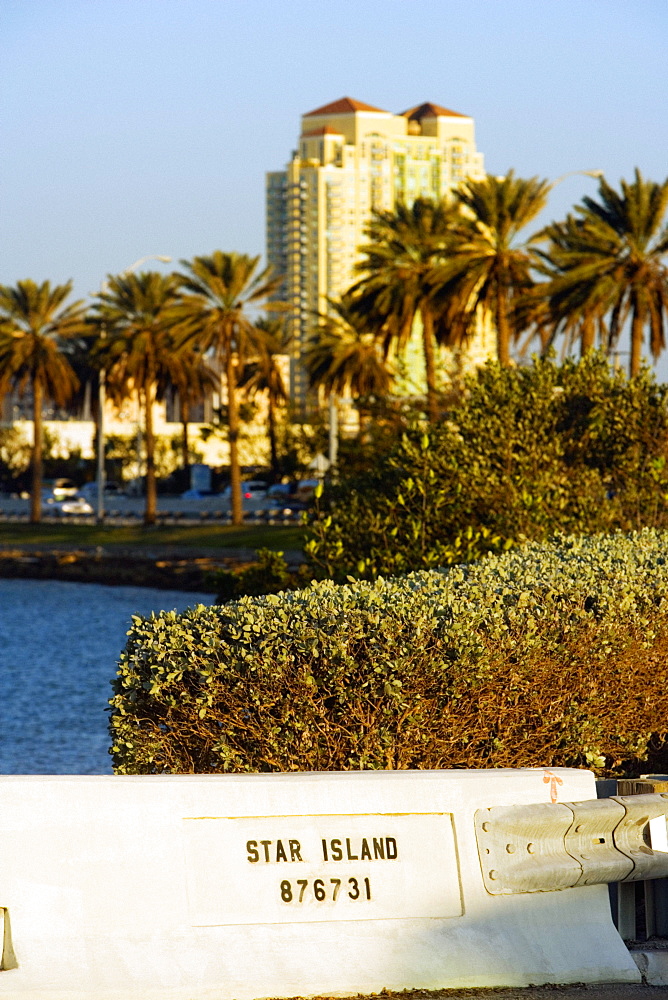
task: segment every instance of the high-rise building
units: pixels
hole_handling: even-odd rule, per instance
[[[422,104],[397,115],[346,97],[303,115],[298,146],[285,170],[267,174],[267,262],[285,278],[280,297],[290,304],[294,355],[291,370],[291,394],[294,401],[302,401],[306,394],[305,375],[297,359],[318,314],[327,310],[327,298],[338,298],[354,282],[354,269],[373,209],[392,210],[400,200],[410,206],[417,197],[446,198],[463,179],[484,177],[483,156],[475,150],[474,119],[431,103]]]

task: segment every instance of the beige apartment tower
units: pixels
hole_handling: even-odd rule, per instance
[[[267,174],[267,260],[276,272],[285,276],[281,297],[291,306],[290,318],[293,341],[291,372],[291,398],[297,403],[305,401],[307,385],[299,360],[301,349],[319,314],[327,311],[327,300],[338,298],[354,282],[354,270],[373,209],[392,210],[400,200],[410,206],[417,197],[447,198],[463,179],[484,177],[483,155],[476,151],[473,118],[427,102],[397,115],[346,97],[303,115],[298,145],[286,170]]]

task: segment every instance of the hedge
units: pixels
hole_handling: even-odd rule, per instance
[[[524,546],[474,564],[414,573],[405,577],[339,585],[327,580],[300,591],[239,600],[230,604],[133,618],[115,680],[110,722],[114,768],[119,774],[571,765],[592,767],[600,773],[629,772],[668,734],[668,559],[668,533],[650,529],[628,535],[564,537]]]

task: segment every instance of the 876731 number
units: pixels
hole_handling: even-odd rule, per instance
[[[332,878],[328,880],[316,879],[311,882],[307,879],[298,879],[293,882],[284,879],[280,884],[280,892],[281,900],[285,903],[301,903],[308,899],[313,898],[319,902],[329,899],[335,902],[342,896],[347,895],[352,900],[371,900],[370,878],[366,877],[362,879],[351,877],[346,880]]]

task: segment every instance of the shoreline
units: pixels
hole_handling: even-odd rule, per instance
[[[139,554],[127,550],[109,551],[99,547],[92,550],[68,548],[59,549],[25,546],[0,550],[0,579],[37,579],[102,584],[112,586],[140,586],[161,589],[215,594],[216,588],[210,582],[209,577],[215,570],[242,568],[254,560],[254,552],[242,550],[217,555],[169,551]]]

